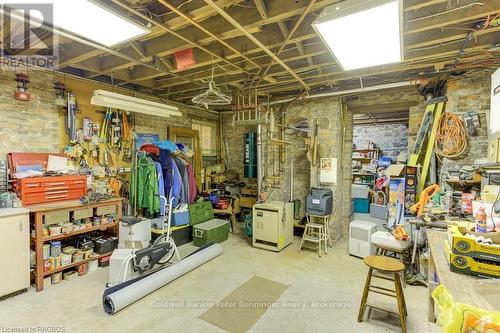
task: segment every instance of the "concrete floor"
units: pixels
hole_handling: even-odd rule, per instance
[[[289,306],[269,309],[252,328],[249,332],[400,332],[397,317],[373,310],[368,321],[357,323],[356,318],[367,269],[361,260],[347,255],[347,240],[342,240],[331,249],[328,255],[319,258],[316,252],[305,250],[298,253],[297,249],[300,239],[296,237],[294,243],[279,253],[252,248],[242,228],[234,235],[230,235],[229,240],[223,243],[224,254],[112,316],[105,314],[100,300],[107,281],[107,269],[100,269],[83,277],[51,287],[37,294],[34,290],[0,302],[0,332],[13,332],[7,328],[25,328],[27,332],[39,332],[48,327],[56,332],[226,332],[198,318],[210,307],[202,304],[219,301],[255,275],[290,285],[278,301]],[[440,332],[439,326],[427,322],[427,292],[425,288],[408,286],[405,291],[408,309],[408,332]],[[166,302],[178,302],[176,307],[157,306]],[[313,308],[314,304],[329,304],[330,308]],[[397,309],[391,297],[386,306]],[[185,245],[182,252],[189,251],[192,245]],[[297,304],[305,307],[296,309]]]

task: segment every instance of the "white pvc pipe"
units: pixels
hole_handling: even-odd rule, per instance
[[[183,259],[179,262],[154,273],[136,282],[108,294],[105,293],[103,297],[103,306],[106,313],[113,314],[119,311],[174,280],[214,258],[222,254],[222,246],[219,244],[214,244],[198,252]]]

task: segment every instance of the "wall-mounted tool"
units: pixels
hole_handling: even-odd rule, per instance
[[[14,93],[14,98],[17,100],[24,101],[28,101],[31,99],[31,95],[28,91],[28,89],[27,85],[30,81],[28,76],[26,74],[22,73],[17,73],[16,72],[14,81],[18,82],[17,83],[16,91]]]
[[[462,117],[464,124],[464,125],[469,136],[472,136],[476,134],[476,130],[480,127],[480,122],[478,113],[473,111],[471,111],[464,113]]]
[[[71,93],[67,93],[67,124],[66,131],[69,136],[69,139],[71,143],[76,142],[77,137],[76,136],[76,116],[77,108],[75,95]]]
[[[65,85],[63,82],[59,81],[55,81],[53,87],[55,91],[55,95],[54,104],[59,107],[66,107],[67,103],[66,98],[66,90]]]

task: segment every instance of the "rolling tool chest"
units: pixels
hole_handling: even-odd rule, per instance
[[[13,188],[18,196],[22,201],[24,205],[29,205],[79,199],[87,194],[87,184],[85,175],[72,175],[35,177],[16,179],[15,175],[15,171],[18,166],[41,166],[42,170],[46,170],[48,158],[48,155],[67,156],[63,154],[39,153],[9,153],[8,158],[11,175],[14,181]]]

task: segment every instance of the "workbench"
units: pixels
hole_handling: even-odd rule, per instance
[[[449,265],[445,256],[444,243],[447,238],[447,232],[427,229],[427,237],[430,250],[430,255],[428,277],[429,303],[428,304],[428,320],[435,323],[435,310],[434,301],[431,294],[434,289],[437,285],[442,284],[447,288],[455,301],[466,304],[489,311],[498,311],[500,308],[500,280],[477,278],[473,276],[455,273],[450,271]],[[434,282],[434,275],[436,275],[439,282]]]

